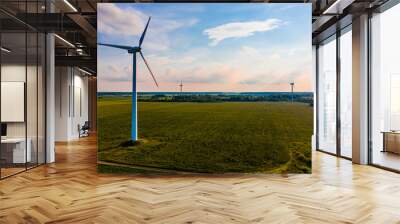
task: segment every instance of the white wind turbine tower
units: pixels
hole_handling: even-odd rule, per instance
[[[181,94],[183,91],[183,86],[182,79],[179,85],[180,89]]]
[[[294,87],[295,83],[293,82],[290,83],[291,87],[291,101],[293,104],[294,98]]]
[[[157,87],[159,86],[141,50],[141,46],[143,42],[146,33],[151,17],[149,17],[148,21],[142,34],[139,41],[139,45],[137,46],[127,46],[110,44],[98,43],[98,45],[99,45],[116,48],[120,49],[127,50],[127,52],[133,56],[132,73],[133,71],[132,78],[132,108],[131,123],[131,139],[132,141],[136,141],[138,140],[137,129],[137,98],[136,77],[136,54],[139,53],[150,73]]]

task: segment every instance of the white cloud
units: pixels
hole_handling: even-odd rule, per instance
[[[252,47],[247,46],[243,46],[240,48],[240,52],[239,53],[245,56],[258,56],[259,54],[258,50]]]
[[[101,63],[103,64],[99,64],[99,76],[98,78],[103,81],[116,82],[122,82],[129,81],[131,80],[132,70],[132,65],[125,65],[107,64]]]
[[[156,77],[160,87],[155,86],[142,60],[138,58],[137,71],[138,91],[179,91],[178,85],[181,79],[185,84],[185,89],[193,91],[290,91],[289,83],[293,81],[296,83],[296,90],[301,91],[307,91],[311,90],[311,51],[306,49],[293,51],[293,55],[288,55],[289,49],[304,49],[300,45],[290,45],[258,47],[249,45],[243,45],[234,51],[220,55],[216,53],[208,47],[192,49],[184,52],[169,54],[171,53],[163,54],[156,53],[145,55]],[[100,90],[108,89],[114,90],[121,86],[122,90],[130,91],[132,74],[131,57],[126,56],[122,57],[104,58],[99,57],[99,72],[98,76],[100,83],[108,83],[100,86]]]
[[[193,56],[189,55],[169,56],[164,56],[150,55],[146,57],[147,59],[158,66],[162,66],[169,65],[169,66],[174,65],[187,65],[192,63],[195,62],[196,58]]]
[[[285,5],[280,8],[281,11],[284,11],[294,8],[298,6],[298,4],[288,4],[290,5]]]
[[[133,8],[120,8],[116,5],[112,3],[104,3],[98,5],[98,31],[103,33],[116,36],[120,35],[127,36],[137,36],[141,35],[148,20],[149,16],[140,11]],[[184,27],[189,27],[194,25],[198,23],[198,19],[194,18],[189,18],[185,20],[181,21],[170,19],[164,18],[161,16],[152,17],[151,23],[148,32],[155,34],[164,34],[175,30]]]
[[[229,65],[216,63],[206,66],[202,66],[201,64],[196,64],[193,66],[182,68],[171,67],[166,69],[164,73],[161,71],[160,78],[161,81],[167,83],[175,82],[181,80],[187,83],[192,83],[204,85],[213,84],[219,84],[234,83],[238,77],[243,73],[235,68]]]
[[[208,36],[208,38],[213,41],[209,45],[215,46],[224,39],[246,37],[254,35],[257,32],[264,32],[272,30],[280,27],[285,24],[282,20],[276,19],[269,19],[262,21],[237,22],[235,22],[221,25],[211,28],[204,30],[203,33]]]
[[[114,37],[116,37],[126,43],[124,44],[136,44],[139,37],[142,33],[149,17],[149,16],[138,10],[129,7],[123,8],[118,7],[116,4],[110,3],[104,3],[98,5],[98,32]],[[167,51],[171,46],[171,41],[169,37],[170,33],[175,31],[180,28],[193,26],[198,23],[198,19],[194,18],[189,18],[180,21],[163,17],[161,14],[156,16],[152,17],[149,28],[146,34],[146,39],[143,44],[143,48],[147,50],[160,51]],[[132,37],[136,37],[133,41]]]
[[[122,9],[118,7],[114,4],[98,4],[98,31],[107,34],[115,35],[134,36],[140,35],[143,31],[145,22],[148,17],[141,12],[132,8],[126,9]]]
[[[141,58],[137,57],[137,79],[139,91],[179,91],[179,84],[182,79],[186,91],[290,91],[289,82],[295,81],[297,90],[311,90],[311,50],[304,42],[272,44],[265,42],[261,44],[249,42],[244,45],[238,45],[234,48],[221,51],[204,46],[191,46],[189,41],[182,37],[172,39],[172,34],[182,28],[192,26],[199,22],[196,18],[175,19],[174,10],[170,10],[168,15],[161,13],[154,13],[143,47],[145,56],[161,87],[156,87]],[[122,44],[136,44],[147,20],[148,16],[143,12],[136,9],[114,4],[99,4],[99,18],[98,26],[100,34],[99,38],[120,40]],[[132,79],[132,57],[125,52],[106,48],[99,48],[98,72],[99,86],[99,91],[130,91]],[[247,37],[276,29],[289,23],[277,19],[261,20],[254,19],[250,21],[234,22],[224,24],[204,30],[204,34],[210,39],[211,44],[215,45],[226,39]],[[178,48],[185,45],[184,49]]]

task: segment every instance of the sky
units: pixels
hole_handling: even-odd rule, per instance
[[[290,92],[290,82],[295,82],[295,92],[312,91],[311,13],[311,4],[235,3],[218,4],[182,3],[98,3],[98,43],[104,43],[137,46],[149,16],[151,16],[151,21],[142,46],[142,51],[159,83],[159,88],[155,85],[141,58],[137,55],[137,87],[139,92],[176,92],[180,90],[179,83],[183,82],[183,91],[196,92]],[[123,50],[98,45],[98,91],[103,92],[130,92],[132,83],[132,56]]]

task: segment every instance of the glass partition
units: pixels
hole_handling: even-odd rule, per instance
[[[38,111],[37,104],[38,90],[37,86],[38,72],[38,65],[37,67],[38,59],[38,47],[37,49],[38,41],[38,37],[37,33],[33,32],[27,32],[27,53],[28,51],[27,60],[27,88],[26,98],[27,124],[27,150],[31,152],[29,153],[30,159],[27,164],[27,168],[33,167],[37,165],[38,156],[37,149],[37,137],[38,127],[37,123]]]
[[[46,93],[45,89],[46,87],[45,80],[46,82],[45,75],[46,56],[45,47],[46,43],[45,34],[41,33],[38,33],[38,62],[37,67],[38,71],[37,78],[37,151],[38,155],[37,157],[37,161],[39,165],[45,163],[46,155],[45,146],[45,105]]]
[[[374,15],[371,20],[372,25],[371,29],[372,35],[372,63],[371,86],[371,135],[372,145],[371,162],[376,165],[396,170],[400,170],[400,80],[400,65],[398,55],[400,51],[400,34],[397,29],[400,18],[400,5],[397,5],[380,14]]]
[[[26,170],[26,162],[31,162],[31,152],[28,144],[28,150],[27,150],[26,132],[27,134],[26,117],[26,82],[27,68],[26,64],[27,56],[27,52],[26,43],[27,41],[25,32],[3,33],[1,35],[2,56],[1,59],[1,122],[2,129],[1,144],[1,156],[2,166],[1,175],[4,177]]]
[[[336,36],[332,36],[331,38],[319,45],[318,52],[318,149],[324,151],[331,153],[336,153],[336,83]]]
[[[45,60],[46,57],[45,48],[46,41],[44,34],[27,25],[22,22],[14,20],[13,18],[0,12],[0,45],[1,49],[0,66],[0,87],[1,91],[0,104],[1,137],[0,152],[0,178],[4,178],[36,166],[45,163]],[[17,11],[21,13],[25,12],[34,13],[42,11],[43,1],[28,2],[30,3],[23,2],[7,5],[10,9],[17,7]],[[1,2],[0,6],[4,6],[5,2]]]
[[[340,123],[341,121],[340,128],[341,128],[340,135],[340,141],[341,145],[340,149],[341,155],[348,158],[352,158],[352,38],[351,25],[342,31],[340,38]]]

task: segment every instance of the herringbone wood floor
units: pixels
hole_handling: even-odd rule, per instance
[[[291,175],[287,176],[275,175],[199,176],[171,177],[144,177],[109,175],[100,175],[96,173],[96,139],[87,138],[81,141],[57,145],[57,163],[40,167],[10,178],[0,181],[0,223],[173,223],[344,223],[400,223],[400,175],[367,166],[353,165],[348,161],[317,152],[313,154],[313,175]]]

